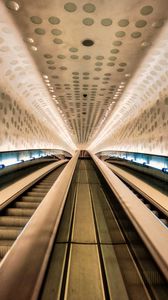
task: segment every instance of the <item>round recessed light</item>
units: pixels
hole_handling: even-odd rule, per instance
[[[84,59],[86,60],[90,60],[91,58],[92,57],[88,55],[84,55],[83,58]]]
[[[55,70],[57,68],[54,66],[49,66],[48,69]]]
[[[64,42],[60,39],[56,38],[52,41],[56,44],[62,44]]]
[[[33,16],[30,18],[32,23],[37,24],[41,24],[42,23],[42,19],[40,17],[36,16]]]
[[[132,74],[128,73],[124,75],[126,76],[124,77],[128,78],[132,76],[130,75]]]
[[[83,24],[87,26],[90,26],[94,24],[94,20],[91,18],[87,18],[83,19]]]
[[[48,64],[52,64],[56,63],[52,60],[49,60],[45,62]]]
[[[59,76],[55,75],[52,75],[52,78],[57,79],[59,79]]]
[[[88,13],[93,13],[96,9],[95,5],[91,3],[87,3],[83,6],[83,10]]]
[[[48,54],[44,54],[44,57],[48,59],[54,57],[52,55]]]
[[[120,41],[114,41],[113,44],[115,46],[121,46],[122,44],[122,42]]]
[[[112,56],[108,58],[109,60],[114,61],[118,58],[114,56]]]
[[[8,8],[14,11],[18,11],[20,7],[18,3],[15,1],[8,0],[7,2],[6,0],[6,4],[7,8]]]
[[[98,66],[102,66],[104,64],[101,62],[96,62],[95,65]]]
[[[64,5],[64,9],[69,12],[73,12],[77,10],[77,7],[75,3],[69,2]]]
[[[50,24],[55,25],[55,24],[59,24],[60,23],[60,19],[57,17],[51,16],[50,18],[49,16],[48,22],[49,20]]]
[[[119,52],[119,50],[117,49],[112,49],[110,52],[113,54],[115,54]]]
[[[152,13],[153,11],[153,7],[151,6],[146,6],[142,7],[142,9],[140,11],[141,14],[144,15],[148,15]]]
[[[89,47],[94,45],[94,41],[90,39],[86,39],[82,41],[83,46]]]
[[[116,37],[120,37],[120,38],[125,36],[127,34],[123,31],[119,31],[115,33]]]
[[[61,66],[60,69],[63,70],[67,70],[67,67],[63,66]]]
[[[71,52],[77,52],[79,50],[77,48],[73,47],[68,50]]]
[[[62,34],[62,31],[58,29],[52,29],[51,32],[52,34],[57,36]]]
[[[136,27],[141,28],[146,26],[147,24],[148,23],[144,20],[138,20],[135,24]]]
[[[107,66],[115,66],[115,63],[111,62],[107,63]]]
[[[31,46],[31,48],[33,51],[37,51],[38,50],[36,46]]]
[[[128,63],[123,62],[118,64],[120,65],[119,66],[123,67],[128,65],[126,64]]]
[[[144,41],[141,43],[141,47],[145,48],[146,47],[151,46],[152,43],[148,41]]]
[[[119,26],[121,27],[125,27],[129,25],[129,21],[126,19],[121,19],[118,23]]]
[[[165,20],[162,19],[158,20],[152,23],[152,27],[155,28],[159,28],[163,26],[164,25],[164,21]]]
[[[65,59],[66,57],[63,55],[58,55],[57,58],[61,59]]]
[[[70,55],[71,59],[78,59],[80,57],[76,55],[71,55],[71,57]]]
[[[98,60],[103,60],[104,58],[105,57],[100,55],[95,58]]]
[[[43,35],[45,34],[45,30],[41,28],[36,28],[34,31],[36,34]]]
[[[130,34],[132,35],[131,36],[134,38],[138,38],[142,35],[141,32],[134,32]]]
[[[104,26],[108,26],[112,25],[112,20],[110,18],[106,18],[101,20],[101,24]]]
[[[29,37],[28,36],[25,40],[27,43],[32,44],[34,43],[34,39]]]

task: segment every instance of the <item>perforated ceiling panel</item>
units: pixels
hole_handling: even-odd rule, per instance
[[[83,144],[87,145],[104,126],[112,115],[115,108],[138,67],[154,43],[161,29],[164,25],[167,15],[168,4],[167,0],[153,1],[155,0],[133,0],[116,1],[108,0],[104,1],[98,0],[89,2],[81,0],[70,2],[59,0],[20,0],[16,1],[4,1],[8,10],[18,27],[19,31],[26,46],[30,52],[40,73],[40,75],[50,94],[53,102],[63,119],[75,144]]]

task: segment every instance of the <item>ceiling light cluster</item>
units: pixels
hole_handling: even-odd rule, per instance
[[[34,45],[34,39],[30,37],[28,37],[25,39],[26,43],[27,43],[31,46],[30,47],[31,50],[36,52],[38,50],[37,46]]]
[[[49,78],[48,80],[48,76],[47,75],[43,75],[44,80],[49,92],[52,93],[54,93],[54,89],[51,84]]]
[[[126,82],[122,81],[119,86],[113,97],[114,100],[117,100],[121,95],[122,94],[125,87],[125,83]]]
[[[53,93],[54,93],[54,89],[51,84],[48,76],[49,75],[43,74],[43,78],[45,83],[47,87],[49,92],[52,93],[51,95],[52,98],[55,103],[56,105],[57,103],[57,109],[63,120],[67,129],[68,129],[69,132],[69,129],[68,122],[65,115],[60,107],[58,107],[59,103],[57,96],[54,94]]]

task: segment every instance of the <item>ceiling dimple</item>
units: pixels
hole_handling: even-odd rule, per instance
[[[126,33],[125,31],[118,31],[115,33],[116,37],[123,38],[121,37],[125,37]]]
[[[18,26],[26,45],[34,59],[43,79],[45,85],[53,101],[59,112],[64,114],[63,118],[68,124],[76,142],[83,143],[87,143],[99,128],[105,125],[126,88],[141,61],[145,56],[165,23],[166,11],[166,0],[161,0],[157,1],[151,0],[135,0],[132,6],[132,0],[116,1],[114,6],[114,1],[91,1],[78,0],[72,1],[56,0],[42,0],[43,4],[39,10],[38,1],[30,0],[22,0],[20,6],[20,1],[7,1],[6,5]],[[9,51],[6,45],[3,45],[3,36],[0,40],[0,52]],[[18,70],[19,73],[24,70]]]
[[[97,7],[93,4],[91,3],[87,3],[83,5],[83,10],[88,13],[91,13],[95,12],[96,8]]]
[[[58,29],[55,28],[51,30],[51,32],[52,34],[57,36],[62,34],[62,31]]]
[[[125,19],[121,19],[120,21],[119,19],[118,25],[121,27],[125,27],[129,25],[129,20]]]
[[[34,16],[30,17],[32,23],[37,24],[41,24],[42,23],[42,19],[38,16]]]
[[[69,2],[64,5],[64,9],[69,12],[73,12],[77,10],[77,7],[75,3]]]
[[[36,28],[34,31],[36,34],[43,35],[46,33],[45,30],[46,29],[40,28]]]
[[[51,18],[50,16],[48,20],[50,24],[55,25],[60,23],[60,19],[57,17],[51,16]]]
[[[94,20],[91,18],[87,18],[83,19],[83,24],[87,26],[90,26],[94,24]]]
[[[104,26],[108,26],[112,25],[112,20],[110,18],[106,18],[101,20],[101,24]]]

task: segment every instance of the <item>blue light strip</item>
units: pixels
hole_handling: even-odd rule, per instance
[[[162,156],[153,155],[142,153],[127,152],[119,151],[103,151],[96,154],[103,156],[107,156],[113,158],[119,158],[143,165],[144,165],[161,170],[166,173],[168,173],[168,157]]]
[[[0,152],[0,169],[2,169],[7,166],[10,166],[15,164],[20,163],[24,161],[30,161],[30,160],[48,156],[53,155],[64,155],[69,154],[64,151],[60,149],[37,149],[33,150],[26,150],[14,151],[4,152]]]

